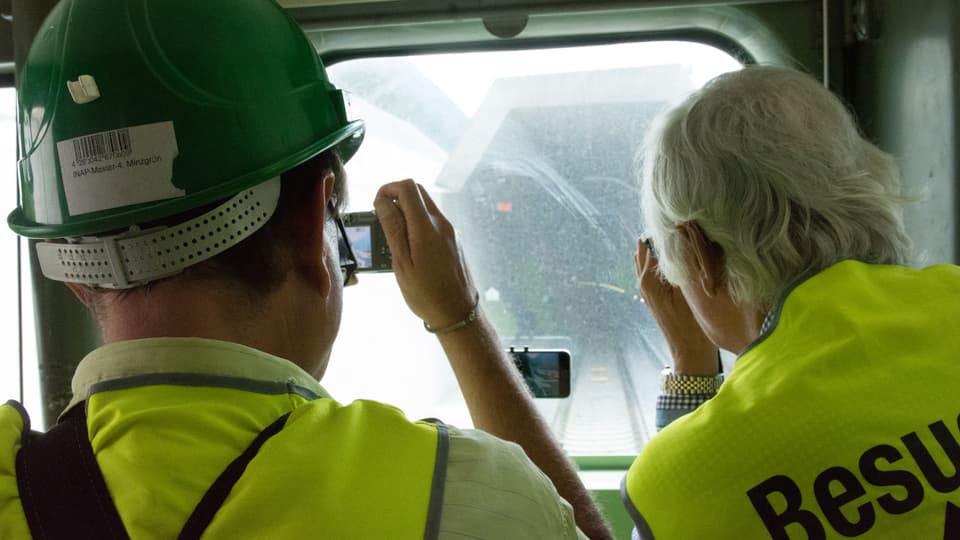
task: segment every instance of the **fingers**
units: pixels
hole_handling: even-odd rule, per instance
[[[420,186],[410,178],[402,181],[389,183],[381,187],[377,194],[377,198],[385,197],[395,202],[403,216],[407,228],[412,235],[418,237],[429,231],[432,226],[426,203],[423,198]]]
[[[426,207],[431,214],[435,216],[442,215],[438,207],[435,203],[432,198],[423,186],[419,184],[416,184],[422,199],[425,203]]]
[[[442,327],[459,320],[471,309],[475,293],[454,229],[424,188],[410,179],[384,185],[378,192],[374,205],[393,255],[395,276],[405,300],[413,313],[432,326]]]
[[[431,218],[438,224],[439,224],[444,233],[449,234],[453,233],[453,226],[435,203],[431,196],[423,186],[418,184],[422,199],[423,199]]]
[[[656,252],[653,247],[651,238],[642,238],[638,240],[635,258],[638,276],[645,274],[652,273],[659,275],[659,260]]]
[[[650,247],[650,240],[642,238],[637,241],[637,251],[635,255],[635,261],[638,277],[642,278],[647,275],[658,270],[658,263],[656,255]]]
[[[407,227],[404,215],[395,201],[388,195],[378,193],[374,201],[375,212],[383,230],[384,235],[391,252],[394,270],[402,270],[410,267],[411,263],[410,249],[408,241]]]
[[[644,265],[645,263],[647,252],[647,246],[643,238],[637,240],[637,250],[634,256],[636,273],[638,278],[642,278]]]
[[[416,245],[430,238],[435,229],[435,221],[449,228],[449,224],[445,219],[435,203],[424,188],[411,179],[386,184],[380,188],[373,203],[393,255],[395,270],[411,268],[414,264],[413,251],[417,249]]]
[[[644,272],[646,273],[650,273],[659,277],[659,261],[655,252],[650,247],[650,240],[646,239],[643,243],[646,250]]]
[[[652,248],[650,240],[642,238],[638,240],[635,261],[641,296],[646,303],[652,299],[656,301],[663,295],[665,291],[674,288],[662,279],[659,270],[659,262],[656,253]]]

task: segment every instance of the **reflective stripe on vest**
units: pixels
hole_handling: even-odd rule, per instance
[[[866,538],[960,538],[960,447],[960,402],[957,390],[960,370],[960,267],[942,265],[919,270],[846,261],[830,268],[799,285],[785,299],[776,326],[739,357],[735,369],[717,395],[693,413],[674,422],[650,440],[625,477],[623,492],[629,509],[638,515],[638,531],[646,538],[832,538],[862,535]]]

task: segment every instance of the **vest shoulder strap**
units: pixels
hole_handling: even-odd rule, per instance
[[[76,406],[61,421],[45,434],[33,432],[24,438],[24,443],[16,457],[16,478],[21,501],[32,536],[37,540],[54,540],[71,538],[125,540],[129,538],[110,495],[89,441],[83,406]]]
[[[130,540],[106,485],[89,440],[84,407],[81,403],[61,418],[60,422],[45,434],[30,432],[16,457],[16,476],[21,502],[34,540],[88,539]],[[247,467],[266,441],[284,428],[289,412],[263,430],[240,456],[233,460],[210,487],[187,521],[179,536],[179,540],[191,540],[200,538]]]
[[[228,496],[233,487],[266,441],[282,430],[289,416],[288,412],[275,421],[261,432],[240,456],[230,463],[208,490],[187,521],[177,540],[199,540]]]

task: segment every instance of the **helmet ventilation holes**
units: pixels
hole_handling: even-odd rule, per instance
[[[130,233],[99,239],[81,239],[79,243],[69,244],[42,243],[37,246],[43,272],[48,277],[59,280],[94,284],[109,288],[123,288],[135,286],[176,273],[189,266],[210,258],[230,248],[254,233],[269,219],[276,207],[280,189],[280,178],[276,177],[236,196],[208,213],[178,225],[160,230],[146,231],[136,230]],[[115,242],[117,259],[111,263],[108,250],[101,246]],[[122,271],[127,281],[121,283],[105,271]],[[229,220],[216,220],[225,213],[233,214]],[[94,266],[98,271],[77,271]],[[117,270],[117,263],[124,268]]]

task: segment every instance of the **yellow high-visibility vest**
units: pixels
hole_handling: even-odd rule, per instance
[[[847,261],[835,265],[800,284],[785,298],[773,328],[738,358],[735,369],[715,397],[690,414],[669,425],[646,445],[624,479],[622,494],[642,536],[660,539],[747,538],[939,538],[960,536],[960,286],[960,267],[941,265],[920,270]]]
[[[173,378],[168,385],[159,380],[152,384],[98,391],[87,399],[88,423],[92,446],[114,502],[131,538],[174,538],[211,483],[263,428],[285,413],[290,412],[284,428],[265,443],[232,490],[205,533],[204,538],[280,538],[421,539],[437,530],[446,462],[446,429],[428,422],[409,422],[398,409],[371,401],[357,401],[345,407],[330,399],[310,400],[294,393],[269,394],[226,387],[195,386]],[[0,493],[1,529],[28,539],[26,520],[9,499],[12,493]],[[17,426],[20,414],[12,405],[0,406],[0,427]],[[0,472],[8,475],[5,456]],[[163,452],[144,450],[159,447]]]

